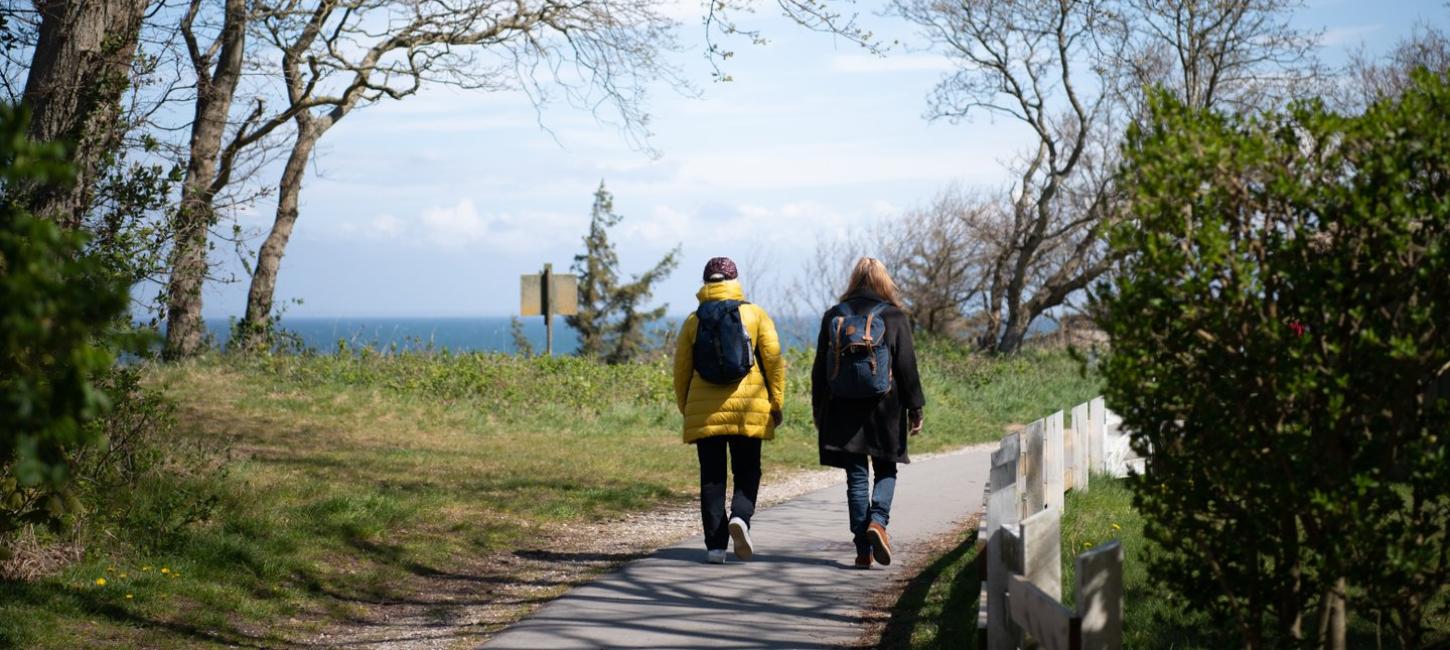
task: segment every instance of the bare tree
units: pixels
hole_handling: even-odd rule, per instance
[[[785,17],[810,30],[835,35],[875,53],[881,54],[885,48],[875,39],[874,34],[859,23],[857,13],[844,11],[840,7],[854,4],[854,0],[775,0],[774,4]],[[741,13],[751,14],[757,11],[762,0],[705,0],[706,14],[704,18],[705,55],[714,69],[712,74],[716,81],[727,82],[734,78],[721,69],[721,63],[733,57],[735,52],[722,46],[720,42],[744,36],[754,45],[765,45],[768,41],[759,30],[742,29],[733,16]]]
[[[985,114],[1024,125],[1032,143],[1010,167],[1015,179],[995,241],[984,250],[991,257],[982,283],[981,346],[1005,353],[1019,349],[1034,319],[1060,306],[1113,268],[1100,234],[1121,209],[1113,180],[1121,131],[1139,112],[1148,86],[1163,87],[1201,108],[1247,110],[1275,102],[1311,78],[1313,37],[1290,28],[1287,17],[1298,0],[960,0],[895,0],[895,12],[923,28],[932,45],[959,65],[938,84],[931,97],[930,118],[955,120]]]
[[[1121,39],[1120,24],[1105,0],[1035,0],[1004,2],[972,0],[943,4],[932,0],[903,0],[896,5],[901,15],[925,28],[933,42],[961,66],[942,80],[933,93],[930,113],[933,118],[960,119],[980,111],[1010,118],[1028,127],[1035,143],[1015,170],[1018,179],[1008,213],[1010,220],[984,283],[987,319],[983,342],[1000,352],[1017,351],[1033,319],[1092,281],[1109,267],[1095,234],[1095,226],[1107,214],[1107,193],[1077,213],[1064,208],[1087,189],[1082,177],[1096,142],[1108,137],[1114,121],[1112,97],[1093,62],[1118,45],[1104,39]]]
[[[76,168],[76,182],[68,186],[52,184],[21,188],[31,212],[55,218],[66,227],[77,227],[91,204],[97,175],[104,158],[119,147],[123,130],[117,127],[122,95],[126,90],[142,24],[152,0],[121,0],[102,2],[75,0],[44,0],[35,2],[39,25],[21,101],[31,114],[28,136],[34,141],[64,141],[72,144],[70,157]]]
[[[186,170],[180,204],[172,219],[173,244],[169,264],[171,272],[167,292],[167,327],[164,354],[171,359],[195,353],[201,347],[204,328],[200,315],[202,287],[207,269],[206,251],[209,228],[215,221],[214,199],[229,182],[237,148],[231,146],[224,154],[222,145],[235,92],[241,75],[248,16],[247,0],[226,0],[222,28],[210,45],[203,47],[197,37],[196,20],[202,8],[202,0],[191,0],[179,26],[196,81],[193,120],[191,124]]]
[[[1122,76],[1127,103],[1139,104],[1147,87],[1159,86],[1169,91],[1191,108],[1216,108],[1245,113],[1280,104],[1313,89],[1321,74],[1314,53],[1319,33],[1295,28],[1290,22],[1294,11],[1304,6],[1303,0],[1128,0],[1120,7],[1128,41],[1123,48],[1108,52],[1120,54],[1112,63]]]
[[[259,249],[242,326],[246,344],[256,346],[266,339],[281,260],[298,216],[298,203],[306,167],[321,136],[354,110],[386,99],[401,100],[431,82],[487,91],[520,90],[541,105],[561,91],[567,101],[601,115],[611,110],[626,132],[642,142],[648,121],[642,105],[647,82],[663,77],[676,80],[673,69],[660,58],[661,51],[674,48],[673,23],[646,0],[608,0],[586,3],[540,0],[501,3],[485,0],[451,2],[360,0],[290,0],[260,21],[260,35],[280,52],[279,65],[289,107],[281,114],[294,123],[292,147],[277,187],[278,206],[272,228]]]
[[[909,211],[885,228],[881,240],[885,249],[883,260],[892,272],[915,325],[923,331],[938,335],[948,335],[961,330],[964,325],[964,315],[973,301],[982,291],[988,263],[993,257],[988,247],[999,241],[996,231],[1001,221],[994,201],[968,195],[960,186],[952,185],[940,191],[929,205]]]
[[[779,316],[775,319],[783,337],[809,345],[815,345],[821,316],[838,301],[847,284],[851,272],[857,260],[871,250],[872,235],[864,229],[836,235],[818,234],[811,255],[803,259],[793,279],[780,290],[781,299],[778,303]]]
[[[1400,40],[1388,54],[1379,58],[1371,56],[1361,48],[1352,55],[1348,68],[1347,87],[1341,91],[1341,103],[1352,109],[1361,109],[1377,100],[1398,96],[1411,84],[1411,73],[1418,69],[1426,69],[1434,73],[1445,74],[1450,70],[1450,36],[1440,27],[1425,23],[1415,25],[1411,34]]]
[[[21,104],[23,97],[23,88],[32,59],[39,29],[40,16],[32,6],[15,4],[0,7],[0,53],[0,94],[5,102],[12,104]]]

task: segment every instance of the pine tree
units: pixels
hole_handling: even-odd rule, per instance
[[[571,269],[578,277],[578,314],[566,316],[566,323],[578,332],[580,356],[599,357],[605,350],[606,323],[610,310],[610,300],[616,288],[618,259],[606,230],[620,222],[622,217],[613,213],[612,197],[602,181],[594,196],[589,233],[584,238],[585,252],[575,256]]]
[[[580,343],[579,355],[602,358],[611,363],[627,362],[646,352],[649,326],[662,318],[668,305],[647,311],[639,310],[651,297],[655,283],[669,275],[678,264],[679,247],[675,248],[650,270],[621,285],[618,255],[608,237],[608,230],[623,219],[614,212],[612,195],[602,181],[595,193],[589,232],[584,238],[585,250],[574,257],[571,269],[578,277],[578,314],[566,317],[566,323],[578,333]]]
[[[514,345],[515,354],[527,358],[533,357],[535,353],[533,345],[526,333],[524,324],[522,320],[516,316],[510,318],[510,332]]]
[[[618,323],[613,327],[612,349],[607,358],[610,363],[619,363],[635,359],[648,351],[648,328],[663,318],[668,304],[649,311],[639,311],[640,306],[651,297],[654,284],[666,277],[677,267],[680,249],[678,245],[650,271],[635,277],[634,281],[617,289],[614,297],[615,309],[620,315]]]

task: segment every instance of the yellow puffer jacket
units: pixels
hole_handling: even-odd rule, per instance
[[[714,384],[703,379],[694,369],[693,348],[698,327],[696,315],[692,313],[685,322],[678,337],[674,361],[674,383],[678,406],[684,417],[683,439],[686,444],[703,438],[722,435],[742,435],[754,438],[773,439],[775,427],[771,414],[782,410],[786,380],[786,371],[775,326],[764,310],[753,304],[742,304],[740,308],[741,320],[755,347],[758,361],[747,376],[734,385]],[[743,290],[736,280],[706,283],[697,294],[698,301],[744,300]]]

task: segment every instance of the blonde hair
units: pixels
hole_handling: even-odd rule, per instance
[[[861,257],[852,270],[846,290],[842,293],[840,300],[844,302],[852,297],[867,291],[875,294],[900,309],[904,309],[904,305],[897,288],[884,265],[880,260],[870,257]]]

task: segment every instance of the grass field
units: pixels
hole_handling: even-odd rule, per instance
[[[495,355],[364,355],[218,358],[150,369],[148,382],[163,389],[179,406],[179,435],[165,447],[177,467],[131,493],[79,534],[85,557],[51,576],[32,582],[0,582],[0,644],[21,647],[184,647],[213,644],[274,645],[306,639],[378,602],[408,598],[439,575],[469,580],[478,597],[498,600],[500,626],[568,586],[542,579],[526,598],[493,592],[521,552],[551,548],[577,526],[693,499],[697,477],[693,452],[681,445],[667,366],[663,363],[609,367],[573,358],[527,359]],[[919,353],[928,400],[926,432],[912,442],[917,453],[997,439],[1003,427],[1085,399],[1096,391],[1096,379],[1080,375],[1077,363],[1060,352],[990,360],[947,345],[924,343]],[[815,435],[809,424],[807,386],[810,357],[792,354],[785,426],[765,451],[766,477],[816,465]]]

